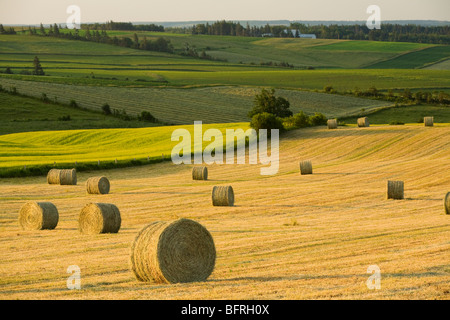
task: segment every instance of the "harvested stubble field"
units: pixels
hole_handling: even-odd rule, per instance
[[[5,299],[448,299],[450,295],[450,217],[444,213],[443,198],[450,189],[450,127],[438,125],[432,128],[408,125],[404,126],[375,126],[367,128],[343,128],[328,130],[324,127],[292,131],[281,141],[279,174],[272,176],[260,176],[260,165],[209,165],[209,181],[192,181],[191,165],[176,166],[170,163],[94,173],[107,176],[111,182],[111,194],[101,196],[87,195],[84,184],[93,173],[79,173],[77,186],[48,186],[44,177],[0,180],[0,276],[0,298]],[[152,221],[169,221],[181,217],[193,219],[206,227],[214,237],[217,253],[216,268],[206,282],[173,285],[141,283],[134,279],[128,265],[130,245],[139,230]],[[122,213],[122,226],[118,234],[82,235],[77,229],[78,214],[83,206],[90,202],[115,203]],[[58,208],[61,220],[54,231],[21,231],[17,221],[19,208],[28,200],[52,201]],[[214,185],[232,185],[236,199],[234,207],[212,207],[211,192]],[[401,180],[405,182],[405,200],[386,200],[386,180]],[[67,270],[72,264],[81,267],[81,290],[67,290]],[[378,265],[381,270],[381,290],[369,290],[366,285],[369,265]],[[301,158],[311,159],[315,174],[303,176],[299,174],[298,163]]]
[[[129,114],[134,116],[139,114],[143,111],[148,111],[158,119],[169,123],[180,124],[191,124],[198,119],[202,119],[204,123],[223,123],[248,121],[248,111],[252,108],[255,95],[261,92],[261,88],[253,87],[241,87],[225,86],[184,89],[176,88],[128,88],[80,86],[24,81],[0,78],[0,84],[5,88],[16,87],[18,92],[40,98],[43,92],[52,100],[56,97],[57,101],[68,104],[73,99],[82,107],[98,111],[104,103],[108,103],[112,109],[124,110]],[[390,102],[373,100],[314,92],[293,90],[277,90],[277,95],[283,96],[290,101],[293,112],[303,111],[309,114],[320,111],[328,116],[350,116],[359,114],[363,110],[373,110],[384,107],[389,106]]]

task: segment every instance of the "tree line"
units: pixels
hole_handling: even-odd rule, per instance
[[[0,26],[0,34],[16,34],[16,32],[13,27],[12,27],[5,29],[3,25],[1,23]]]
[[[141,39],[135,32],[132,38],[124,36],[120,37],[114,36],[112,37],[108,35],[107,30],[121,28],[130,28],[127,23],[116,23],[112,21],[104,24],[83,25],[82,32],[78,29],[69,30],[57,24],[50,24],[47,28],[41,23],[39,28],[29,26],[27,31],[23,27],[21,32],[36,36],[43,36],[61,38],[71,40],[89,41],[130,48],[151,51],[171,53],[175,53],[175,50],[169,39],[162,37],[158,37],[154,40],[149,39],[144,35]],[[225,61],[227,60],[215,58],[209,55],[203,50],[199,53],[195,46],[191,46],[189,43],[185,43],[185,47],[178,54],[201,59],[217,61]],[[154,25],[140,25],[139,28],[148,28],[152,29]],[[17,33],[11,27],[11,32]],[[7,69],[7,74],[11,71]],[[12,33],[5,33],[6,34],[14,34]]]
[[[275,89],[270,90],[262,89],[261,94],[255,94],[253,108],[248,112],[248,116],[251,120],[250,123],[250,127],[254,129],[259,133],[259,129],[268,129],[267,135],[270,136],[270,129],[278,129],[280,133],[289,130],[314,126],[326,125],[328,119],[324,114],[317,112],[313,115],[307,115],[302,111],[294,115],[290,108],[290,102],[286,99],[280,96],[275,96]]]
[[[74,29],[73,34],[70,30],[61,31],[61,26],[58,26],[56,23],[49,26],[48,31],[41,23],[39,30],[29,27],[28,31],[30,35],[47,36],[67,39],[72,40],[90,41],[95,42],[142,50],[162,52],[175,53],[175,50],[169,39],[163,37],[159,37],[154,40],[151,40],[144,36],[140,39],[137,33],[134,33],[133,38],[125,37],[109,36],[107,32],[107,24],[99,25],[94,25],[93,29],[88,25],[86,25],[82,35],[78,29]],[[188,56],[200,59],[219,61],[227,61],[223,59],[218,59],[206,54],[206,50],[202,50],[199,54],[196,47],[185,42],[185,46],[183,50],[178,53],[181,55]],[[293,67],[286,63],[282,66],[286,66]]]
[[[292,23],[288,26],[278,25],[250,26],[248,22],[244,27],[240,22],[235,22],[222,20],[209,24],[196,24],[190,27],[174,27],[166,29],[162,26],[153,24],[143,25],[134,25],[130,22],[115,22],[111,20],[105,23],[86,24],[82,25],[82,29],[94,31],[93,38],[98,42],[111,43],[124,46],[131,45],[129,41],[119,38],[107,39],[106,31],[115,30],[138,31],[152,31],[159,32],[170,31],[176,33],[185,33],[207,35],[258,37],[266,36],[281,37],[297,37],[301,34],[315,34],[318,39],[363,40],[397,42],[408,42],[438,44],[450,44],[450,26],[423,26],[412,24],[405,25],[395,24],[382,24],[381,29],[370,30],[364,25],[355,24],[351,25],[308,25],[300,23]],[[49,35],[60,35],[61,26],[54,24],[49,27]],[[68,32],[61,33],[67,37],[83,40],[76,29],[74,33]],[[0,23],[0,34],[15,34],[16,32],[12,27],[5,29]],[[37,34],[36,28],[29,27],[30,34]],[[41,23],[41,35],[43,27]]]
[[[92,30],[91,27],[87,25],[84,30],[83,34],[81,34],[79,29],[69,30],[62,31],[62,27],[55,24],[49,26],[48,31],[41,22],[39,31],[34,27],[29,27],[28,31],[30,35],[47,36],[61,38],[71,40],[89,41],[137,49],[153,51],[173,53],[174,49],[169,40],[159,36],[156,40],[149,40],[144,36],[141,41],[136,33],[135,33],[132,39],[128,37],[120,37],[114,36],[112,37],[107,34],[107,24],[95,25]]]
[[[323,25],[309,26],[299,23],[291,23],[290,28],[299,29],[301,33],[312,33],[316,34],[317,38],[328,39],[361,40],[399,42],[431,43],[436,44],[450,44],[450,26],[421,26],[413,24],[404,25],[396,24],[382,24],[380,29],[369,29],[364,25],[331,25],[327,26]]]
[[[280,25],[250,26],[248,23],[244,26],[237,22],[221,20],[210,24],[196,24],[191,27],[177,28],[169,28],[172,32],[208,35],[222,35],[233,36],[256,37],[268,36],[279,37],[297,37],[301,34],[315,34],[317,38],[322,39],[366,40],[377,41],[402,42],[430,43],[437,44],[450,44],[450,26],[422,26],[411,24],[406,25],[394,24],[382,24],[381,29],[376,29],[370,30],[364,25],[339,25],[335,24],[329,25],[314,25],[312,26],[300,23],[292,23],[288,26]]]
[[[194,35],[207,35],[234,36],[255,37],[259,37],[265,35],[271,34],[275,37],[292,37],[291,32],[287,33],[284,31],[288,29],[288,26],[278,25],[266,25],[261,27],[251,26],[247,22],[246,26],[241,25],[240,22],[234,23],[236,22],[222,20],[211,24],[208,23],[204,24],[196,24],[189,28],[171,28],[171,31],[178,32],[182,30],[184,34],[185,33],[190,33]]]
[[[450,106],[450,95],[442,91],[417,91],[413,92],[408,88],[403,89],[403,90],[396,93],[390,88],[386,93],[380,92],[377,88],[373,86],[366,90],[362,90],[358,88],[341,92],[339,92],[331,86],[324,86],[323,92],[330,94],[338,94],[366,98],[388,101],[395,102],[396,104],[400,103],[417,104],[425,103],[437,105]]]
[[[99,23],[91,24],[82,24],[80,28],[85,29],[88,27],[92,29],[98,29],[122,31],[145,31],[164,32],[165,30],[162,25],[149,24],[139,25],[134,25],[130,22],[115,22],[111,20],[103,24]]]

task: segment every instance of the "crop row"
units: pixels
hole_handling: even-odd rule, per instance
[[[74,100],[82,107],[95,110],[99,110],[104,103],[108,103],[112,109],[124,110],[131,115],[135,115],[147,110],[160,120],[168,123],[179,124],[193,123],[193,121],[202,121],[206,123],[223,123],[249,121],[247,114],[251,108],[255,94],[259,93],[260,88],[250,87],[213,87],[186,89],[174,88],[135,88],[113,87],[72,86],[53,83],[14,80],[12,79],[0,78],[0,84],[5,89],[15,87],[19,93],[40,97],[44,92],[49,99],[64,103]],[[385,102],[311,92],[292,90],[278,90],[276,94],[287,98],[291,103],[292,112],[304,111],[308,113],[321,112],[329,116],[340,116],[356,114],[362,109],[367,110],[384,106]]]

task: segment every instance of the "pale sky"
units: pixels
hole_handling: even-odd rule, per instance
[[[368,5],[377,5],[381,8],[381,20],[450,20],[450,0],[313,0],[309,1],[301,0],[159,0],[15,0],[0,0],[0,23],[7,24],[14,24],[65,23],[70,15],[65,12],[69,5],[77,5],[81,10],[81,22],[104,22],[110,20],[125,22],[144,21],[160,22],[173,21],[218,20],[351,20],[365,21],[370,16],[366,12]]]

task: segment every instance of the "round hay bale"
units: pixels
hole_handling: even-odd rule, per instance
[[[432,127],[434,123],[434,117],[424,117],[424,125],[426,126],[430,126]]]
[[[234,192],[232,187],[230,186],[214,186],[212,192],[212,200],[213,206],[233,206],[234,204]]]
[[[56,169],[50,169],[47,175],[47,180],[48,184],[60,184],[60,171],[62,170]]]
[[[311,161],[307,160],[300,162],[300,171],[301,175],[303,175],[312,174],[313,172],[312,165]]]
[[[329,119],[327,122],[328,129],[337,129],[337,119]]]
[[[62,169],[60,173],[60,184],[63,185],[76,185],[77,183],[77,178],[76,169]]]
[[[208,171],[207,167],[203,166],[204,167],[194,167],[192,171],[192,176],[193,180],[207,180],[208,176]]]
[[[390,199],[404,199],[404,182],[402,181],[388,181],[387,186],[387,198]]]
[[[212,237],[208,230],[199,223],[192,220],[183,218],[172,222],[155,222],[144,227],[136,236],[132,244],[130,252],[130,268],[134,274],[137,280],[146,282],[167,283],[180,283],[204,281],[208,278],[214,269],[216,257],[216,252],[214,242]]]
[[[444,205],[445,213],[448,215],[450,215],[450,192],[448,192],[445,197],[444,200]]]
[[[19,214],[19,223],[23,230],[40,230],[49,229],[47,230],[55,229],[57,225],[59,220],[59,216],[58,211],[55,205],[49,202],[33,202],[31,201],[24,204],[21,208]]]
[[[88,195],[89,194],[108,194],[110,190],[110,183],[109,181],[106,177],[103,176],[99,177],[93,177],[89,178],[86,182],[86,187]]]
[[[363,118],[358,118],[357,123],[358,127],[368,127],[370,126],[368,117],[361,117]]]
[[[119,231],[121,224],[121,217],[119,209],[115,205],[106,203],[90,203],[85,206],[81,211],[79,217],[79,229],[81,233],[88,234],[115,233]]]

